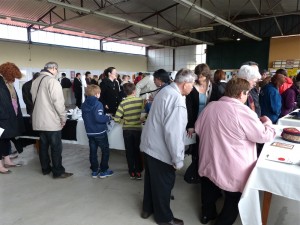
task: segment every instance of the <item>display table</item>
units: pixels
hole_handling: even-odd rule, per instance
[[[84,123],[85,122],[81,119],[77,120],[67,120],[66,124],[62,130],[62,141],[63,143],[83,145],[89,145],[88,140],[85,128]],[[122,126],[121,124],[115,123],[113,127],[109,133],[108,132],[108,137],[109,145],[110,149],[125,150],[125,149]],[[26,131],[24,135],[20,138],[38,139],[38,132],[33,131],[30,123],[29,122],[29,117],[23,117],[24,119]],[[195,133],[192,138],[185,137],[185,144],[188,145],[195,143]]]
[[[277,124],[280,125],[295,127],[300,127],[300,118],[296,118],[296,117],[289,114],[283,117],[278,120]],[[291,113],[299,112],[299,109],[296,109],[296,110]]]
[[[300,153],[300,144],[297,144],[285,141],[280,137],[282,130],[285,126],[276,126],[276,138],[271,142],[265,144],[256,165],[251,174],[244,189],[239,205],[239,209],[241,220],[243,225],[267,225],[267,217],[271,200],[271,193],[291,199],[300,201],[300,166],[296,165],[283,163],[267,160],[266,156],[274,152],[278,147],[270,146],[274,142],[279,142],[294,145],[293,149],[280,149],[283,150],[292,151]],[[261,214],[259,191],[265,191],[263,214],[263,216]],[[262,223],[262,216],[264,218]]]
[[[121,124],[115,123],[115,124],[112,130],[108,133],[108,137],[109,145],[110,149],[125,150],[125,146],[124,143],[122,126]],[[88,138],[86,134],[85,126],[84,125],[84,121],[81,119],[80,118],[77,122],[76,132],[77,142],[74,144],[87,145],[88,145]]]

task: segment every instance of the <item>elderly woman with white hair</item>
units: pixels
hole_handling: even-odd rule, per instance
[[[261,111],[259,103],[259,95],[258,91],[255,86],[256,86],[256,82],[261,78],[261,76],[259,72],[258,66],[256,63],[253,62],[249,63],[244,63],[248,65],[242,65],[240,69],[239,70],[237,77],[240,78],[246,79],[250,84],[251,91],[250,89],[249,94],[246,104],[250,107],[251,110],[255,111],[258,116],[262,115],[261,114]]]
[[[142,132],[140,148],[144,153],[145,161],[145,177],[143,207],[142,218],[146,219],[153,213],[155,221],[160,225],[182,225],[185,223],[182,220],[174,218],[170,205],[171,192],[174,186],[176,177],[175,170],[182,168],[184,159],[184,138],[186,134],[187,112],[184,96],[188,95],[191,91],[196,77],[192,70],[185,69],[181,69],[177,74],[174,82],[160,90],[155,97],[147,120]]]

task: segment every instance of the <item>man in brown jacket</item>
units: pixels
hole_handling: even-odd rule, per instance
[[[33,106],[32,120],[33,130],[39,131],[40,135],[40,147],[39,156],[43,174],[46,175],[52,172],[54,178],[66,178],[73,175],[72,173],[67,173],[62,165],[62,150],[61,131],[66,122],[66,115],[63,92],[60,83],[54,78],[58,73],[58,64],[55,62],[48,62],[40,73],[40,76],[32,82],[31,92],[32,96]],[[51,148],[51,160],[48,153],[49,145]],[[52,168],[50,164],[52,159]]]

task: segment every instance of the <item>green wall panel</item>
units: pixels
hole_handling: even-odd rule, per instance
[[[234,42],[218,43],[213,46],[207,46],[207,63],[211,69],[239,69],[242,63],[248,61],[254,61],[258,63],[260,69],[267,69],[268,67],[269,49],[270,43],[269,39],[261,41],[246,41]]]

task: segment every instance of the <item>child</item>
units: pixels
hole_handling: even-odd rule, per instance
[[[143,109],[143,101],[141,98],[135,97],[135,85],[132,83],[127,83],[122,86],[124,91],[127,96],[120,104],[115,115],[114,121],[120,123],[122,117],[124,121],[123,128],[123,134],[126,152],[126,156],[128,165],[129,173],[131,179],[135,179],[141,180],[142,178],[141,173],[143,169],[142,163],[139,146],[140,145],[141,129],[142,129],[141,122],[141,113]]]
[[[109,146],[107,134],[107,127],[106,123],[110,120],[110,116],[104,115],[104,109],[102,103],[98,101],[100,94],[100,90],[99,86],[95,85],[88,85],[86,91],[87,97],[81,108],[82,110],[82,117],[84,121],[85,127],[89,141],[90,153],[89,157],[90,159],[92,173],[91,175],[93,179],[98,177],[103,178],[113,175],[113,171],[109,169],[108,163],[109,159]],[[99,167],[97,152],[98,147],[100,147],[102,152],[101,162]]]

